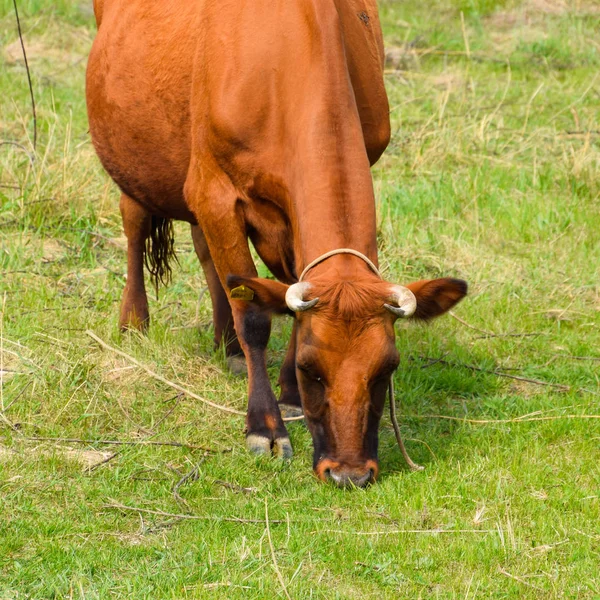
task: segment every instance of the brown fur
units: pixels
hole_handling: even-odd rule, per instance
[[[319,297],[319,303],[315,306],[315,311],[330,319],[335,320],[351,321],[366,324],[375,316],[381,316],[384,300],[389,294],[390,284],[381,280],[364,279],[345,281],[325,282],[314,284],[311,290],[311,297]]]

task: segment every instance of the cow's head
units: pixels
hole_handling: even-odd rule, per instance
[[[268,279],[235,277],[235,285],[244,285],[254,291],[253,302],[264,310],[295,315],[296,322],[296,372],[306,423],[312,435],[314,446],[313,468],[321,480],[331,479],[339,486],[363,486],[375,479],[378,473],[378,426],[383,411],[389,382],[401,359],[395,345],[394,324],[397,318],[408,317],[427,320],[445,313],[467,294],[467,284],[461,280],[448,278],[418,281],[405,287],[388,283],[371,274],[357,280],[334,282],[318,278],[288,286]]]

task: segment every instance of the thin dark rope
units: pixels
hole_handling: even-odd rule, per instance
[[[36,108],[30,71],[25,48],[17,5],[17,1],[13,0],[14,9],[18,28],[19,37],[22,49],[27,75],[29,87],[33,116],[33,147],[35,151],[37,143],[37,119]]]

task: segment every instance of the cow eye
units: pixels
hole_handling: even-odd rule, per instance
[[[300,371],[308,378],[318,382],[322,382],[322,376],[311,366],[303,364],[298,364],[297,366]]]

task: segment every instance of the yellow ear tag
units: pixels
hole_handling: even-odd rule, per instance
[[[254,299],[254,291],[244,285],[241,285],[230,290],[230,297],[233,299],[237,299],[241,300],[250,301]]]

